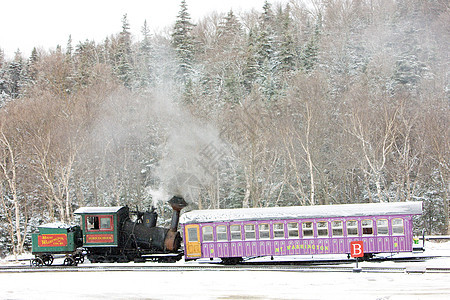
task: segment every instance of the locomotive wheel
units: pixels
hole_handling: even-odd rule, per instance
[[[43,264],[46,266],[48,266],[52,265],[52,264],[54,260],[53,256],[51,255],[48,255],[44,256],[42,260],[43,260]]]
[[[43,266],[44,263],[42,259],[43,258],[37,257],[35,258],[31,261],[32,266],[36,267],[40,267]]]
[[[69,266],[76,266],[77,264],[77,262],[71,257],[66,257],[64,261],[64,264],[62,265]]]
[[[83,263],[84,261],[84,255],[80,254],[81,255],[76,255],[74,258],[74,259],[77,264],[79,263]]]

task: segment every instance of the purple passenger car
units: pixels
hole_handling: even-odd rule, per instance
[[[201,210],[193,211],[183,214],[180,221],[184,237],[185,255],[186,260],[202,258],[220,258],[229,262],[236,262],[245,257],[326,254],[350,254],[350,241],[364,241],[364,252],[368,254],[388,252],[409,252],[413,250],[413,215],[422,215],[422,202],[397,202],[395,203],[378,203],[283,207]]]

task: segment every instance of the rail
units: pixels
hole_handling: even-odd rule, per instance
[[[159,272],[163,271],[176,272],[203,271],[265,271],[288,272],[354,272],[354,268],[349,266],[314,266],[258,265],[241,265],[231,266],[217,265],[173,266],[140,266],[128,265],[126,266],[118,265],[112,266],[80,266],[76,267],[56,266],[38,268],[28,267],[0,267],[0,273],[31,273],[54,272],[105,272],[130,271]],[[361,273],[450,273],[450,268],[423,268],[401,267],[384,267],[371,266],[361,268]]]

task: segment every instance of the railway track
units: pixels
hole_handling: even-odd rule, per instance
[[[246,263],[232,266],[219,264],[204,264],[167,266],[168,265],[138,265],[134,264],[120,265],[116,264],[100,265],[96,264],[92,265],[66,266],[58,265],[43,267],[19,266],[0,266],[0,273],[28,273],[51,272],[111,272],[124,271],[162,272],[179,272],[202,271],[266,271],[289,272],[355,272],[354,266],[320,265],[264,264],[250,264]],[[360,272],[365,273],[450,273],[450,268],[422,267],[408,266],[410,267],[393,267],[369,266],[361,268]]]

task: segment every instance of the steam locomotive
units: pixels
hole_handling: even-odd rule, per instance
[[[64,265],[75,265],[84,261],[85,254],[91,262],[115,262],[144,261],[173,262],[181,259],[183,254],[180,249],[182,239],[178,230],[180,211],[188,205],[182,197],[175,196],[168,201],[173,210],[171,224],[169,229],[156,226],[158,216],[154,209],[146,212],[132,211],[126,206],[104,207],[81,207],[73,213],[81,216],[81,226],[70,226],[60,223],[46,224],[39,227],[39,233],[32,234],[32,252],[35,256],[31,263],[36,266],[51,265],[54,259],[54,255],[65,254]],[[135,220],[131,219],[132,214],[136,216]]]

